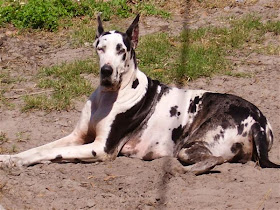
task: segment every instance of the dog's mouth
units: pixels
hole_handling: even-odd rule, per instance
[[[111,80],[107,78],[103,78],[102,80],[101,78],[101,86],[103,86],[109,88],[113,86],[114,86]]]
[[[116,91],[118,89],[118,85],[113,82],[112,81],[111,79],[107,78],[101,78],[100,85],[105,88],[106,91]]]

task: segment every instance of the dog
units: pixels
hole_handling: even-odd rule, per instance
[[[138,14],[125,33],[117,31],[104,31],[100,16],[97,17],[98,26],[95,40],[93,44],[99,57],[100,71],[100,85],[89,98],[82,111],[80,119],[72,133],[65,137],[45,145],[12,155],[0,155],[0,165],[28,166],[46,162],[72,162],[77,161],[90,162],[114,160],[118,155],[139,158],[145,160],[151,160],[167,156],[176,157],[182,164],[183,171],[198,174],[207,172],[216,166],[226,162],[234,162],[245,163],[251,160],[258,162],[261,168],[279,168],[280,166],[269,161],[268,154],[273,142],[273,136],[271,127],[267,119],[257,107],[249,102],[237,96],[198,90],[181,89],[167,86],[156,80],[152,80],[138,69],[135,51],[138,43],[139,29],[139,16]]]

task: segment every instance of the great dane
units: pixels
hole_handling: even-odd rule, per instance
[[[71,162],[75,161],[90,162],[113,160],[120,154],[125,156],[139,158],[145,160],[151,160],[167,156],[176,157],[183,164],[182,169],[197,174],[205,173],[217,165],[227,162],[237,162],[244,163],[251,160],[258,162],[261,167],[276,168],[280,166],[270,161],[268,157],[268,152],[272,146],[273,136],[270,124],[258,108],[249,102],[237,96],[210,92],[202,90],[190,90],[167,86],[156,80],[152,80],[138,69],[135,51],[138,42],[139,26],[139,14],[137,16],[124,34],[118,31],[104,31],[100,16],[97,17],[98,25],[96,38],[94,45],[99,58],[100,68],[100,84],[87,101],[82,111],[80,119],[75,128],[71,134],[54,142],[13,155],[0,155],[0,164],[5,165],[28,166],[48,161],[55,162]]]

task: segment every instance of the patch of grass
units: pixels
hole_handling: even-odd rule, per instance
[[[156,7],[155,1],[151,0],[145,2],[138,0],[132,3],[132,2],[125,0],[113,0],[109,1],[93,0],[82,0],[78,1],[74,0],[30,0],[26,1],[20,0],[8,0],[6,1],[0,1],[0,24],[11,23],[20,28],[31,28],[35,29],[39,28],[54,31],[58,29],[61,20],[67,18],[71,18],[79,16],[87,16],[91,17],[96,15],[98,12],[102,12],[102,18],[105,20],[110,20],[113,15],[123,18],[126,18],[133,14],[140,12],[147,15],[153,15],[165,17],[170,17],[169,13]]]
[[[0,132],[0,145],[8,141],[8,139],[6,135],[6,133],[2,132]]]
[[[222,49],[217,47],[213,44],[209,46],[198,45],[198,43],[184,42],[184,35],[177,37],[170,37],[164,33],[148,35],[140,39],[139,47],[137,50],[139,62],[139,68],[151,77],[155,78],[167,83],[173,82],[180,83],[190,79],[192,80],[202,76],[210,76],[216,72],[219,72],[226,68],[227,64],[225,58],[224,58]]]
[[[238,19],[230,20],[230,27],[208,27],[196,29],[190,29],[184,32],[179,36],[172,37],[164,33],[148,35],[140,38],[139,48],[137,50],[137,54],[139,61],[139,68],[152,77],[168,83],[175,82],[181,84],[186,81],[195,79],[203,76],[207,77],[218,73],[222,73],[233,76],[240,77],[245,77],[249,75],[243,73],[230,73],[231,66],[230,61],[226,60],[226,55],[233,54],[236,49],[240,50],[244,49],[254,51],[258,51],[257,46],[265,40],[264,33],[271,32],[278,36],[279,30],[279,21],[271,21],[266,23],[262,23],[260,18],[254,15],[248,15]],[[278,47],[266,49],[272,53],[279,54]]]
[[[82,74],[96,73],[98,68],[96,63],[91,60],[86,60],[82,61],[77,61],[73,63],[50,67],[41,69],[39,75],[39,82],[38,87],[45,89],[52,89],[53,93],[49,95],[27,96],[24,97],[25,105],[22,110],[25,111],[32,109],[46,110],[48,111],[53,110],[57,110],[70,109],[72,104],[72,100],[80,96],[85,95],[89,95],[93,90],[89,82],[82,77]]]

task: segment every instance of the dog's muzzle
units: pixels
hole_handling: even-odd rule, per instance
[[[101,85],[104,86],[109,87],[113,85],[112,82],[111,76],[113,72],[113,68],[110,65],[106,64],[105,65],[101,67],[101,72],[100,70],[101,78]]]

